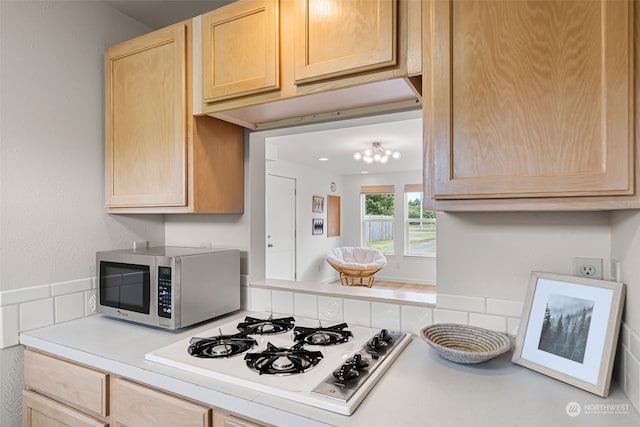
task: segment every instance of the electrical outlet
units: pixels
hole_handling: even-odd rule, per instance
[[[590,278],[597,279],[603,279],[603,260],[600,258],[574,258],[573,263],[573,267],[574,275],[577,276]]]

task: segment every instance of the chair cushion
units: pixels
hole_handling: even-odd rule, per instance
[[[340,247],[329,250],[326,256],[326,259],[339,266],[354,268],[369,269],[375,267],[383,267],[387,264],[386,257],[378,250],[356,247]]]

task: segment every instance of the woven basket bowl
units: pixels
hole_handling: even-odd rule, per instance
[[[511,341],[506,335],[482,328],[458,324],[437,324],[426,327],[421,330],[421,335],[424,340],[444,358],[457,363],[466,364],[471,364],[480,363],[488,360],[508,351],[511,347]]]

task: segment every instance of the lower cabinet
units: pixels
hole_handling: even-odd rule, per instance
[[[213,427],[261,427],[264,425],[259,424],[239,418],[232,414],[225,411],[219,410],[215,410],[213,416]]]
[[[112,425],[120,427],[130,426],[135,427],[141,426],[168,427],[172,426],[191,427],[211,427],[211,409],[190,402],[120,378],[114,378],[111,383],[111,393],[110,397]]]
[[[79,427],[213,427],[261,427],[265,425],[219,409],[214,409],[120,377],[37,351],[25,349],[24,356],[24,366],[25,390],[23,394],[23,427],[62,427],[66,426]]]
[[[22,408],[23,426],[38,427],[61,427],[65,426],[84,427],[106,427],[109,425],[107,422],[95,419],[89,416],[55,401],[30,391],[24,391]]]

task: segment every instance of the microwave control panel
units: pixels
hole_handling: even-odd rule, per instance
[[[171,319],[172,284],[171,277],[171,267],[160,266],[158,269],[158,316]]]

